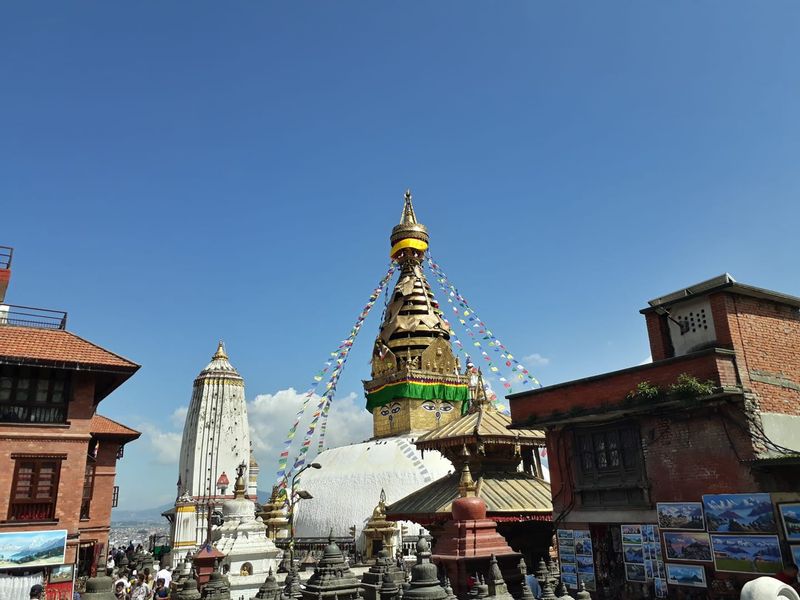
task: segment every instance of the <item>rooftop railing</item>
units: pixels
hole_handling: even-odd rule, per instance
[[[11,264],[13,256],[13,248],[5,246],[0,246],[0,269],[10,269]]]
[[[0,306],[0,326],[5,325],[11,325],[49,329],[58,329],[63,330],[66,328],[67,316],[67,312],[16,305],[4,304]]]

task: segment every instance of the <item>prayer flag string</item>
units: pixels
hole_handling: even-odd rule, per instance
[[[452,310],[455,317],[465,330],[472,341],[472,345],[485,361],[490,373],[497,374],[499,380],[505,389],[505,393],[509,394],[513,392],[512,381],[519,381],[524,385],[532,384],[541,387],[540,383],[529,371],[486,326],[464,297],[450,281],[441,268],[427,252],[428,264],[436,280]],[[454,335],[454,342],[459,349],[464,351],[469,361],[470,357],[466,351],[463,343]],[[493,360],[485,348],[490,348],[495,353],[500,355],[500,360]]]
[[[331,401],[335,393],[337,384],[354,341],[371,309],[394,273],[396,266],[393,262],[370,296],[369,300],[363,308],[349,334],[341,343],[324,364],[324,368],[315,375],[300,408],[296,413],[295,420],[287,435],[283,449],[279,456],[277,483],[281,489],[285,489],[289,478],[293,472],[305,463],[306,455],[311,445],[311,441],[320,418],[323,417],[323,424],[320,430],[320,449],[324,442],[324,428]],[[323,392],[319,395],[319,400],[292,467],[288,469],[289,454],[296,432],[312,398],[330,370]]]

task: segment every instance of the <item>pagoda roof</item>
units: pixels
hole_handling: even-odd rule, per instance
[[[487,517],[493,520],[501,521],[551,520],[552,515],[552,506],[550,486],[546,481],[522,472],[496,472],[485,474],[478,478],[476,493],[487,504]],[[452,502],[461,496],[459,489],[460,473],[453,473],[437,480],[387,507],[386,512],[388,520],[411,520],[421,524],[450,519]]]
[[[132,429],[107,417],[97,414],[92,417],[90,424],[90,433],[96,436],[123,438],[130,440],[135,440],[141,436],[141,432]]]
[[[478,436],[484,441],[490,438],[497,443],[501,443],[540,446],[545,445],[545,436],[543,431],[535,429],[513,430],[507,429],[511,424],[511,417],[506,415],[487,403],[480,405],[473,411],[454,421],[420,436],[415,442],[418,449],[437,449],[444,446],[459,445]]]

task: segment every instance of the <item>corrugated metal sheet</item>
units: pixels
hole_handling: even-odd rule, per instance
[[[468,414],[455,421],[420,436],[415,443],[419,449],[434,449],[441,442],[453,441],[461,438],[475,436],[499,438],[505,438],[508,443],[514,443],[518,440],[521,444],[544,444],[545,436],[543,431],[530,429],[511,430],[507,429],[511,422],[511,417],[500,412],[492,407],[479,407],[476,412]]]
[[[486,502],[489,515],[495,514],[499,515],[510,514],[522,516],[533,513],[552,513],[552,506],[549,483],[521,472],[513,473],[494,473],[478,479],[477,495]],[[454,473],[440,479],[392,504],[387,507],[387,516],[391,518],[403,517],[408,518],[414,514],[429,518],[434,515],[446,517],[450,514],[452,502],[459,497],[459,486],[460,474]]]

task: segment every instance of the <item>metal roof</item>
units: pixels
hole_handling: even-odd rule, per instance
[[[486,502],[488,516],[504,516],[517,517],[522,520],[531,515],[552,514],[552,503],[549,483],[543,480],[522,472],[491,472],[479,477],[477,481],[477,496]],[[460,497],[459,488],[460,473],[453,473],[437,480],[387,507],[386,511],[387,517],[393,520],[402,519],[416,520],[450,519],[452,501]]]
[[[786,294],[737,282],[728,272],[718,276],[682,289],[648,301],[648,307],[641,310],[641,313],[651,312],[661,307],[670,305],[692,297],[696,297],[723,290],[733,293],[776,302],[800,308],[800,298]]]
[[[492,438],[497,442],[510,444],[519,443],[523,445],[545,445],[545,436],[543,431],[534,429],[520,430],[511,430],[507,428],[511,425],[511,417],[502,413],[491,405],[479,405],[477,410],[439,428],[426,433],[415,440],[415,445],[420,449],[433,449],[445,445],[462,444],[466,438],[479,437],[483,439]]]

